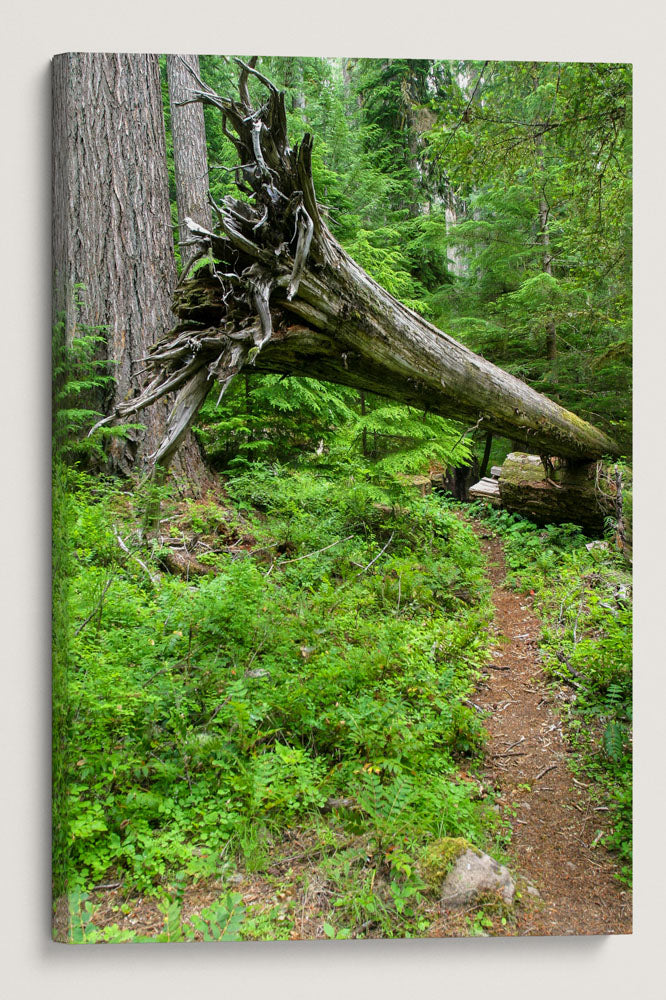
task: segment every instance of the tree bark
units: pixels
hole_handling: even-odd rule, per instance
[[[112,412],[135,391],[149,346],[172,324],[171,299],[176,278],[171,228],[159,65],[157,56],[141,54],[66,53],[53,59],[53,294],[54,320],[63,320],[67,343],[84,327],[105,335],[105,356],[114,361],[115,388],[110,399],[96,402]],[[110,469],[124,474],[147,467],[163,436],[169,406],[163,400],[144,413],[145,432],[131,432],[130,440],[112,439],[109,446]],[[182,450],[177,469],[193,480],[202,469],[200,457],[187,446]]]
[[[549,221],[550,207],[545,196],[546,177],[545,172],[545,161],[543,147],[543,135],[548,122],[544,122],[541,131],[537,131],[535,138],[536,157],[541,180],[541,193],[539,199],[539,230],[543,247],[542,272],[552,277],[552,256],[550,250],[550,244]],[[546,359],[551,362],[551,377],[554,384],[558,383],[558,353],[557,330],[553,318],[546,321]],[[533,91],[537,92],[539,84],[538,69],[534,63],[533,76]]]
[[[539,207],[539,216],[540,234],[544,250],[542,261],[542,269],[544,273],[552,277],[552,257],[550,251],[550,239],[548,225],[549,207],[546,201],[542,196]],[[546,357],[551,363],[551,377],[554,384],[558,382],[558,367],[557,363],[558,355],[557,330],[553,318],[546,321]]]
[[[481,478],[486,477],[488,463],[489,461],[493,437],[492,432],[488,432],[485,437],[484,450],[479,473]]]
[[[444,473],[430,475],[435,487],[449,493],[458,500],[465,501],[470,500],[470,489],[480,478],[479,466],[475,456],[469,465],[450,468]]]
[[[166,55],[166,64],[169,94],[175,177],[182,269],[185,274],[192,258],[196,257],[201,248],[201,242],[193,237],[184,219],[189,218],[209,230],[212,226],[211,208],[208,200],[209,192],[208,167],[204,116],[202,103],[192,100],[191,90],[199,73],[199,57],[192,54],[182,55]]]
[[[221,236],[190,223],[189,230],[205,239],[217,263],[214,274],[199,274],[179,287],[173,304],[180,323],[151,354],[152,377],[146,384],[141,398],[117,408],[120,417],[178,386],[183,394],[172,415],[172,432],[162,448],[173,449],[187,426],[193,401],[207,380],[217,379],[223,391],[246,364],[260,371],[305,375],[370,391],[470,424],[472,428],[525,442],[528,451],[583,460],[618,451],[614,442],[605,434],[464,347],[393,298],[342,250],[323,222],[318,209],[311,174],[311,138],[306,135],[299,147],[288,147],[284,97],[254,69],[240,62],[239,101],[219,97],[200,81],[199,99],[221,111],[241,160],[236,182],[253,200],[243,201],[228,197],[215,209]],[[252,109],[246,81],[251,72],[267,87],[268,99],[261,108]]]

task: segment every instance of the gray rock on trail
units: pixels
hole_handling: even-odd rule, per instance
[[[488,893],[497,893],[508,906],[513,904],[515,893],[515,884],[507,868],[502,866],[487,854],[466,850],[457,860],[442,884],[441,903],[447,909],[463,908],[472,904],[477,897]]]

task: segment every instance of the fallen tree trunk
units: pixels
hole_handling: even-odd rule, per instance
[[[580,524],[589,534],[602,535],[607,517],[617,519],[617,490],[614,474],[599,462],[557,465],[546,468],[538,456],[515,452],[508,455],[502,466],[498,486],[500,504],[505,509],[519,513],[542,525],[568,523]]]
[[[258,371],[304,375],[376,393],[522,442],[529,451],[584,461],[619,450],[607,435],[472,352],[401,304],[380,286],[340,247],[323,221],[315,196],[311,170],[311,138],[306,134],[300,146],[288,146],[284,96],[252,66],[240,62],[239,102],[216,95],[197,76],[191,99],[216,107],[222,115],[223,129],[238,151],[237,188],[251,200],[225,198],[222,206],[212,204],[221,232],[214,233],[188,219],[189,231],[204,244],[203,261],[192,262],[175,295],[174,308],[180,324],[150,352],[148,364],[153,373],[139,398],[119,405],[114,416],[125,417],[168,392],[180,388],[165,440],[155,456],[157,463],[167,464],[203,401],[212,379],[220,382],[221,394],[246,364]],[[269,94],[265,103],[255,110],[250,102],[248,77],[257,77]]]

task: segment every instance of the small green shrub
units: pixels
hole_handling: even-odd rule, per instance
[[[256,542],[256,553],[220,553],[212,576],[188,581],[162,573],[156,563],[157,553],[139,535],[140,502],[133,509],[123,485],[78,472],[72,476],[67,511],[72,557],[68,580],[70,619],[66,756],[68,877],[70,889],[84,890],[113,876],[133,891],[154,892],[177,871],[194,880],[218,875],[236,862],[258,872],[270,864],[271,846],[290,825],[330,831],[329,822],[357,831],[393,858],[391,898],[382,902],[383,921],[416,920],[415,846],[437,836],[462,836],[481,842],[494,831],[494,818],[455,777],[458,759],[474,762],[484,744],[484,731],[475,711],[463,703],[487,654],[489,609],[478,542],[440,497],[421,498],[401,484],[349,462],[340,470],[257,466],[233,476],[223,507],[213,498],[179,505],[178,531],[212,533],[219,519],[239,517]],[[352,798],[354,808],[329,815],[325,802],[333,797]],[[127,540],[128,555],[118,544],[117,534]]]
[[[94,924],[95,908],[86,893],[72,893],[69,897],[69,931],[68,942],[74,944],[96,943],[101,942],[114,943],[183,942],[201,939],[205,941],[240,941],[245,911],[241,903],[241,894],[229,893],[197,914],[184,919],[181,900],[167,897],[158,905],[164,921],[163,931],[148,935],[138,935],[130,929],[120,929],[117,924],[101,928]]]

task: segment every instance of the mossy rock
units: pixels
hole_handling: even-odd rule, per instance
[[[508,903],[503,897],[501,891],[496,892],[488,891],[477,895],[474,900],[474,906],[492,918],[503,919],[507,921],[512,920],[515,916],[515,912],[514,905]]]
[[[453,867],[460,856],[469,850],[480,856],[480,851],[464,838],[460,837],[445,837],[432,842],[425,850],[419,862],[419,869],[422,877],[428,887],[435,891],[439,891],[444,880]]]

